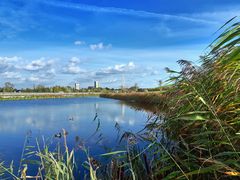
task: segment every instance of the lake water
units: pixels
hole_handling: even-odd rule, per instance
[[[67,139],[69,147],[74,147],[76,137],[78,136],[85,144],[85,146],[90,148],[90,152],[93,157],[100,154],[106,152],[106,149],[113,148],[114,150],[122,148],[120,147],[115,147],[119,144],[118,133],[120,127],[120,134],[126,131],[137,132],[142,130],[147,119],[147,113],[142,111],[137,111],[117,100],[107,99],[96,97],[83,97],[81,98],[51,99],[39,100],[0,101],[0,161],[3,160],[8,163],[12,160],[18,165],[21,155],[25,138],[27,134],[32,137],[28,143],[31,145],[35,145],[36,137],[44,136],[45,138],[51,139],[52,142],[59,141],[54,135],[60,132],[64,128],[68,133]]]

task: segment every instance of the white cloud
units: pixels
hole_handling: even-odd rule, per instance
[[[112,66],[102,69],[101,70],[96,72],[96,75],[100,75],[98,76],[105,75],[109,75],[113,74],[112,75],[116,74],[129,73],[134,72],[132,71],[136,70],[136,67],[134,63],[132,62],[127,63],[129,64],[118,64],[114,66]]]
[[[25,66],[24,69],[28,71],[35,71],[46,70],[50,69],[50,68],[53,64],[53,60],[47,60],[44,58],[40,58],[39,60],[35,60]]]
[[[76,80],[79,81],[86,83],[97,79],[98,80],[103,84],[108,85],[106,84],[110,84],[112,85],[121,82],[122,76],[123,75],[126,79],[126,81],[129,85],[138,78],[138,80],[144,77],[149,78],[149,77],[154,78],[152,77],[160,76],[160,72],[157,67],[137,65],[136,66],[134,62],[130,61],[130,62],[123,64],[116,64],[116,65],[90,71],[86,71],[78,76]],[[132,78],[127,78],[130,77]]]
[[[68,61],[72,64],[79,64],[81,62],[80,58],[76,57],[73,57]]]
[[[40,83],[53,82],[52,79],[53,81],[53,77],[48,75],[47,73],[43,73],[45,74],[41,74],[33,75],[24,79],[26,81],[34,82],[35,83]]]
[[[0,63],[1,61],[10,62],[15,62],[21,60],[22,58],[17,56],[13,56],[11,57],[0,57]]]
[[[110,79],[103,81],[101,82],[103,83],[110,84],[115,83],[121,81],[119,79],[115,78],[111,79]]]
[[[83,72],[85,71],[80,68],[81,67],[76,66],[72,66],[70,65],[64,69],[64,73],[69,74],[78,74],[82,72]]]
[[[56,75],[56,71],[55,68],[51,68],[47,70],[45,74],[47,75],[45,76],[55,76]]]
[[[93,50],[99,50],[108,49],[112,47],[112,45],[111,44],[105,45],[101,42],[97,44],[93,44],[89,45],[90,49]]]
[[[41,77],[32,76],[28,78],[26,78],[26,81],[28,81],[36,83],[42,83],[47,81],[47,80]]]
[[[15,69],[16,68],[16,64],[15,66],[16,62],[17,62],[21,60],[21,58],[16,56],[12,56],[14,57],[0,57],[0,72],[3,72]]]
[[[20,80],[21,79],[21,75],[19,73],[7,71],[3,73],[1,73],[1,75],[2,77],[8,79],[15,79]]]
[[[115,65],[115,67],[113,68],[110,67],[110,69],[111,69],[122,72],[122,71],[126,71],[134,69],[136,67],[134,63],[133,62],[129,62],[128,64]]]
[[[84,45],[85,43],[85,41],[82,41],[78,40],[73,43],[76,45]]]
[[[86,71],[84,70],[79,67],[79,63],[82,61],[77,57],[73,57],[68,61],[70,62],[66,65],[67,66],[63,68],[63,73],[68,74],[76,74],[83,73]]]
[[[26,82],[31,82],[40,83],[52,80],[55,76],[56,72],[55,68],[53,66],[53,61],[51,60],[46,60],[45,58],[41,58],[37,60],[35,60],[29,63],[27,63],[20,57],[14,56],[12,57],[0,57],[0,74],[2,78],[1,81],[2,82],[9,80],[16,84],[20,84]]]

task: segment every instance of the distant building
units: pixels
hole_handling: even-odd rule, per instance
[[[80,90],[80,84],[79,83],[75,83],[75,90]]]
[[[99,82],[98,81],[94,81],[94,88],[99,88]]]

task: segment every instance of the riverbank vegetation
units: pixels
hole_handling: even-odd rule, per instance
[[[161,128],[166,133],[167,137],[173,140],[176,144],[175,150],[169,150],[163,146],[163,148],[169,156],[168,160],[161,154],[158,162],[159,165],[158,170],[162,177],[192,179],[217,179],[234,177],[240,176],[240,78],[240,23],[235,23],[226,29],[210,46],[210,53],[201,57],[202,66],[194,66],[190,61],[184,60],[177,61],[183,69],[179,72],[174,71],[167,68],[166,70],[172,75],[169,81],[171,85],[168,90],[158,95],[162,101],[159,101],[159,105],[164,106],[164,119],[155,120],[148,123],[146,127],[148,133],[159,131]],[[111,97],[123,100],[133,100],[138,101],[142,96],[147,97],[147,95],[136,94],[132,96],[127,94],[111,94],[104,96]],[[160,137],[153,137],[152,142]]]
[[[161,103],[161,102],[165,101],[166,96],[164,95],[162,91],[160,92],[138,92],[120,93],[112,93],[100,94],[100,97],[116,99],[125,101],[129,102],[142,103],[150,105],[160,105]]]
[[[44,99],[51,99],[68,98],[74,98],[88,96],[99,96],[99,93],[95,92],[88,92],[86,93],[0,93],[0,101],[13,100],[27,100]]]
[[[168,82],[172,85],[166,90],[161,92],[160,95],[152,94],[130,94],[109,95],[109,97],[120,99],[125,99],[133,98],[137,101],[146,100],[157,104],[159,108],[163,110],[161,114],[149,118],[143,130],[137,134],[133,134],[130,132],[123,133],[121,140],[126,140],[126,148],[121,151],[114,151],[101,155],[110,158],[109,163],[100,163],[87,152],[87,160],[83,165],[89,171],[85,178],[94,179],[184,179],[238,179],[240,176],[240,62],[240,22],[232,23],[235,19],[227,23],[228,26],[225,30],[209,47],[210,52],[201,57],[201,66],[196,66],[188,60],[179,60],[178,63],[182,67],[181,72],[165,69],[172,75]],[[39,170],[47,170],[42,174],[43,179],[72,179],[72,173],[75,166],[73,158],[75,151],[70,152],[65,143],[65,152],[54,154],[48,151],[38,151],[38,155],[41,161],[39,166]],[[144,148],[140,148],[136,142],[143,141],[148,144]],[[24,167],[21,171],[22,179],[26,178]],[[11,167],[10,170],[1,168],[1,170],[11,173]]]
[[[76,93],[85,92],[83,93],[90,92],[113,92],[114,90],[114,89],[98,87],[99,88],[95,88],[91,86],[87,88],[81,88],[77,89],[73,87],[69,86],[47,86],[41,85],[33,86],[31,89],[30,87],[26,88],[19,89],[15,88],[14,84],[13,84],[10,82],[6,82],[3,87],[0,87],[0,93]]]

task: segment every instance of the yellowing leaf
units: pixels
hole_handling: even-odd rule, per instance
[[[240,172],[233,172],[229,171],[231,172],[224,172],[224,174],[226,174],[230,176],[240,176]]]

